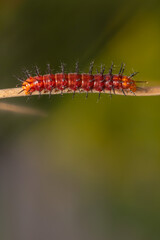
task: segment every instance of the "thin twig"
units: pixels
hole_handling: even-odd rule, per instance
[[[0,99],[5,98],[20,97],[24,96],[28,96],[30,95],[26,95],[24,92],[18,93],[23,89],[21,88],[11,88],[7,89],[1,89],[0,92]],[[160,95],[160,86],[156,86],[154,87],[150,87],[138,88],[136,92],[135,93],[136,96],[156,96]],[[61,94],[61,91],[57,90],[54,89],[51,94],[54,95]],[[129,96],[133,96],[135,95],[131,92],[127,90],[125,90],[126,95]],[[120,95],[124,95],[122,91],[120,90],[115,90],[115,94]],[[64,94],[69,93],[74,93],[74,91],[66,89],[63,92]],[[85,91],[81,90],[77,90],[76,93],[85,93]],[[106,90],[102,93],[110,94],[110,91]],[[35,91],[32,95],[39,95],[39,92]],[[45,95],[50,93],[47,93],[41,92],[41,94]],[[98,93],[98,91],[93,90],[92,92],[94,93]]]

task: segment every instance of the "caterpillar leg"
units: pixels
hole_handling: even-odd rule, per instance
[[[110,95],[109,93],[110,99],[112,99],[112,93],[110,89]]]
[[[121,89],[123,94],[124,94],[125,97],[126,95],[126,94],[123,88]]]
[[[100,100],[101,95],[101,91],[100,93],[99,91],[98,100]]]
[[[88,90],[86,93],[86,100],[88,97]]]
[[[72,97],[73,100],[75,96],[75,92],[74,90]]]
[[[38,99],[40,99],[41,95],[41,91],[39,91]]]
[[[112,86],[112,90],[114,94],[115,95],[116,95],[115,91],[114,86]]]
[[[136,95],[131,89],[130,91],[135,97]]]
[[[53,89],[53,87],[49,92],[49,98],[51,98],[52,93]]]

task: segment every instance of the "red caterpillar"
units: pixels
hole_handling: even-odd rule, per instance
[[[101,92],[106,90],[113,91],[114,94],[116,89],[121,90],[125,96],[125,90],[129,90],[131,92],[135,95],[136,89],[137,89],[136,82],[131,78],[137,74],[137,72],[135,72],[129,76],[123,75],[125,67],[123,63],[118,74],[112,74],[113,63],[111,67],[108,74],[104,74],[105,69],[101,64],[101,69],[100,73],[92,74],[93,66],[93,61],[90,65],[89,73],[84,73],[80,74],[79,71],[78,63],[76,63],[76,69],[74,73],[65,73],[64,68],[64,64],[61,64],[61,73],[52,74],[48,64],[49,73],[45,75],[40,75],[38,68],[36,66],[36,76],[32,76],[26,71],[27,79],[23,81],[21,79],[22,85],[22,91],[24,91],[26,95],[31,94],[36,91],[43,92],[41,91],[47,92],[51,94],[52,90],[55,89],[60,90],[62,94],[64,89],[72,90],[75,93],[76,90],[82,90],[86,91],[88,97],[88,92],[94,90],[99,92],[99,97]]]

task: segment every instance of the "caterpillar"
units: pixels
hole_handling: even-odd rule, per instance
[[[101,70],[95,74],[93,74],[93,68],[94,62],[91,62],[88,73],[79,73],[79,65],[77,61],[75,69],[75,72],[71,73],[65,73],[64,65],[65,64],[61,63],[61,72],[53,74],[51,71],[50,65],[48,63],[48,73],[44,75],[40,75],[38,67],[36,67],[36,76],[32,76],[26,69],[26,74],[27,78],[25,80],[19,79],[22,83],[21,85],[22,89],[20,92],[24,91],[26,95],[32,95],[33,92],[37,91],[41,94],[42,90],[43,92],[51,94],[53,89],[60,90],[62,95],[64,89],[72,90],[74,95],[76,90],[82,90],[86,92],[86,97],[88,96],[88,92],[92,92],[94,90],[99,93],[99,98],[102,91],[109,90],[111,95],[113,92],[115,95],[115,90],[121,90],[124,95],[126,95],[126,91],[130,91],[134,96],[137,89],[136,81],[132,78],[139,72],[134,72],[129,76],[123,75],[125,68],[125,64],[122,63],[118,74],[113,74],[113,62],[109,70],[109,73],[105,74],[105,67],[101,64]]]

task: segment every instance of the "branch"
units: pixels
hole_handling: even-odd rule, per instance
[[[11,88],[7,89],[1,89],[0,92],[0,99],[5,98],[20,97],[24,96],[28,96],[30,95],[26,95],[24,92],[18,93],[23,89],[21,88]],[[136,96],[156,96],[160,95],[160,86],[156,86],[154,87],[150,87],[138,88],[136,92],[135,93]],[[61,94],[61,91],[53,89],[52,93],[51,93],[52,95]],[[125,90],[126,95],[129,96],[134,96],[134,94],[127,90]],[[71,90],[65,89],[63,92],[63,94],[69,93],[73,93],[73,91]],[[115,90],[115,93],[118,95],[125,95],[119,90]],[[85,91],[81,90],[77,90],[76,93],[85,93]],[[106,91],[101,93],[111,94],[110,93],[110,91],[106,90],[104,90]],[[35,91],[32,95],[39,95],[39,92]],[[48,93],[41,92],[42,95],[48,95]],[[98,93],[98,91],[93,90],[93,93]]]

